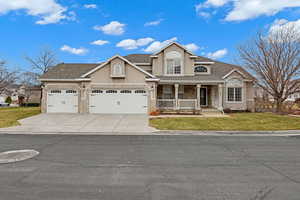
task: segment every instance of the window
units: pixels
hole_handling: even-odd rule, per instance
[[[61,90],[51,90],[51,93],[61,93]]]
[[[133,93],[129,90],[123,90],[119,93],[128,94]]]
[[[107,90],[106,93],[111,93],[109,94],[116,93],[118,92],[115,90]]]
[[[178,95],[179,99],[184,99],[184,85],[179,85],[178,91]]]
[[[172,86],[170,85],[163,85],[162,91],[163,95],[163,98],[166,99],[172,99]]]
[[[175,51],[173,51],[166,54],[166,74],[171,75],[177,75],[182,73],[182,61],[181,54]]]
[[[241,102],[242,100],[242,88],[228,88],[227,97],[228,101],[231,102]]]
[[[208,68],[204,66],[197,66],[194,68],[194,72],[197,73],[208,73]]]
[[[93,95],[94,94],[99,94],[104,92],[101,90],[92,90]]]
[[[122,63],[115,63],[114,65],[113,63],[112,75],[115,76],[124,76],[124,67]]]
[[[136,90],[135,93],[146,93],[146,91],[144,90]]]
[[[67,90],[66,93],[69,94],[73,94],[71,93],[75,94],[78,92],[74,90]]]

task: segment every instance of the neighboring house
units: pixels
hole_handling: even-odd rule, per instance
[[[235,110],[254,110],[254,94],[253,85],[254,79],[249,73],[239,66],[224,63],[198,56],[189,51],[181,45],[174,42],[160,50],[160,51],[151,55],[147,54],[132,54],[124,57],[117,55],[100,64],[67,64],[63,63],[51,68],[48,72],[41,76],[41,80],[44,86],[43,90],[42,111],[50,113],[144,113],[150,113],[154,111],[177,112],[184,112],[191,111],[199,113],[205,110],[210,110],[223,111],[226,107]]]
[[[10,96],[12,99],[12,104],[31,103],[40,103],[41,99],[41,87],[39,86],[27,86],[15,84],[10,86],[9,86],[5,92],[0,95],[0,103],[8,97]]]

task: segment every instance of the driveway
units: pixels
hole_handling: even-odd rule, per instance
[[[1,131],[22,132],[26,132],[49,133],[53,132],[55,133],[59,132],[64,133],[110,133],[112,132],[117,133],[139,133],[152,132],[156,129],[149,127],[149,119],[148,115],[110,115],[82,114],[42,114],[20,120],[21,126],[17,126],[3,129],[0,129]]]

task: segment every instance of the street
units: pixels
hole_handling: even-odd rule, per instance
[[[0,135],[0,152],[21,149],[33,149],[40,152],[38,156],[25,161],[9,164],[0,164],[0,200],[75,200],[79,199],[90,200],[184,200],[190,199],[209,200],[300,200],[300,137],[258,137],[236,136],[219,137],[205,136],[165,136],[161,135],[145,136],[83,136],[61,135]]]

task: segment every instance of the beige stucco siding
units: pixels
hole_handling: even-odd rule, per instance
[[[178,52],[181,56],[183,60],[183,75],[194,75],[194,60],[190,58],[190,54],[185,51],[185,50],[174,44],[165,49],[157,55],[157,57],[153,59],[153,74],[159,76],[164,75],[165,73],[165,55],[170,52],[174,51]]]

